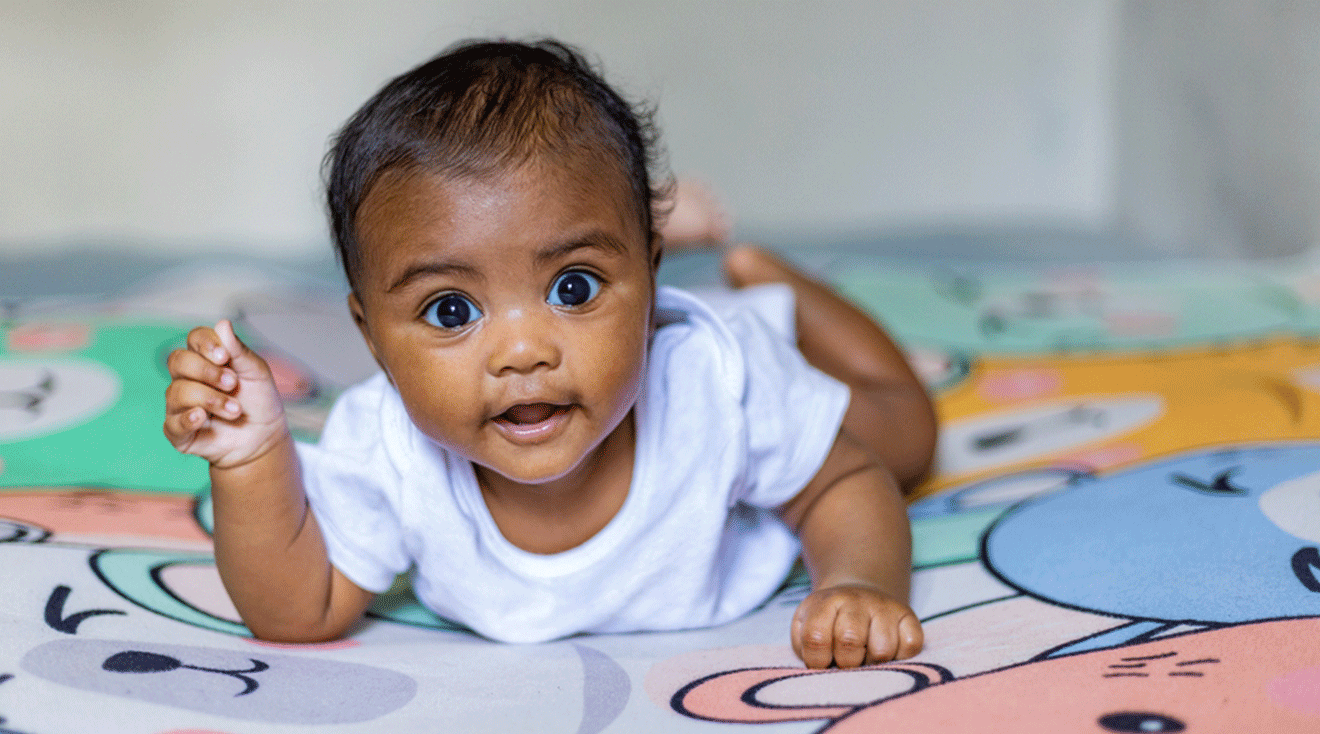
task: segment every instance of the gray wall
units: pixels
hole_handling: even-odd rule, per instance
[[[1200,0],[1193,2],[1128,2],[1122,10],[1123,39],[1118,64],[1117,130],[1116,227],[1156,252],[1255,256],[1294,253],[1311,247],[1317,241],[1317,207],[1320,203],[1320,4],[1309,2],[1256,2]]]
[[[1164,254],[1293,252],[1313,242],[1317,169],[1316,103],[1318,6],[1082,0],[699,1],[695,0],[452,0],[152,1],[0,0],[0,255],[106,242],[175,251],[229,249],[291,256],[325,249],[317,170],[328,136],[380,83],[465,35],[549,33],[590,48],[625,92],[658,101],[674,170],[704,177],[725,195],[743,235],[781,242],[865,241],[903,233],[1026,230],[1083,233],[1062,245],[1081,257],[1096,252],[1094,240],[1122,236],[1134,251]]]

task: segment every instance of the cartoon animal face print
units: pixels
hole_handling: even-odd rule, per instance
[[[53,433],[94,418],[112,406],[120,394],[121,384],[114,372],[95,362],[72,358],[53,360],[0,359],[0,443],[32,438]]]
[[[674,695],[673,707],[682,714],[714,721],[760,723],[826,718],[830,734],[897,732],[1013,732],[1017,734],[1057,734],[1061,732],[1136,734],[1171,732],[1267,732],[1285,734],[1320,731],[1320,646],[1308,643],[1320,635],[1320,619],[1306,618],[1243,625],[1161,639],[1142,644],[1032,662],[955,680],[942,680],[910,662],[844,671],[819,672],[785,668],[732,671],[697,681]],[[882,685],[872,691],[872,700],[852,705],[831,704],[827,691],[849,688],[842,684],[846,676],[871,677],[882,683],[905,675],[915,682],[908,690],[896,693]],[[814,681],[823,675],[839,679],[824,687]],[[885,669],[901,675],[878,676]]]
[[[1320,612],[1320,444],[1246,447],[1196,452],[1100,478],[1079,480],[1062,490],[1025,503],[1003,516],[987,533],[984,548],[986,565],[1005,582],[1045,601],[1103,614],[1142,619],[1225,624]]]
[[[1179,451],[1233,443],[1313,440],[1320,432],[1320,379],[1315,378],[1320,360],[1320,344],[1282,335],[1270,340],[1160,352],[977,358],[967,379],[941,393],[939,403],[942,431],[937,475],[921,489],[922,495],[1012,471],[1063,466],[1092,470],[1107,470]]]
[[[280,654],[256,647],[243,651],[131,641],[74,638],[51,641],[30,650],[21,660],[21,670],[46,680],[78,689],[252,721],[291,724],[337,724],[368,721],[402,707],[415,696],[417,685],[412,678],[396,672],[358,663]]]

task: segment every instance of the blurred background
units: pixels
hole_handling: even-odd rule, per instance
[[[0,257],[47,256],[86,247],[175,254],[227,252],[292,259],[329,257],[318,170],[330,135],[382,83],[462,37],[552,35],[590,50],[625,94],[657,103],[673,170],[707,180],[736,216],[736,235],[786,247],[842,247],[905,256],[1032,258],[1262,257],[1303,253],[1316,241],[1320,169],[1320,3],[1231,0],[887,0],[881,1],[669,0],[291,0],[275,3],[244,0],[0,0]]]

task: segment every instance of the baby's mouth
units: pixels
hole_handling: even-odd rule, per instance
[[[567,407],[546,403],[515,405],[498,416],[496,420],[501,420],[518,425],[526,425],[539,423],[548,419],[557,412],[563,411]]]
[[[572,406],[547,403],[529,403],[512,406],[502,413],[494,417],[493,421],[505,435],[520,442],[542,439],[553,433],[563,422]]]

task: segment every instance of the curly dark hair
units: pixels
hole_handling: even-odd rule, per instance
[[[649,241],[654,241],[665,213],[663,206],[674,182],[664,170],[653,106],[631,104],[610,86],[579,50],[558,41],[546,39],[525,42],[474,40],[461,41],[432,59],[388,82],[349,119],[336,136],[323,164],[327,201],[335,248],[351,287],[356,291],[361,258],[355,230],[358,210],[375,182],[387,171],[413,169],[442,175],[479,176],[510,170],[539,156],[588,152],[625,173],[641,228]]]

